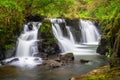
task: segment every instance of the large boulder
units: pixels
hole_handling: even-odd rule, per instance
[[[61,62],[58,62],[54,60],[44,60],[42,64],[44,67],[51,69],[57,68],[63,65],[62,64]]]
[[[73,62],[74,60],[74,56],[72,52],[66,52],[68,53],[61,54],[57,57],[59,58],[61,62],[66,63]]]
[[[40,41],[38,43],[39,51],[42,53],[47,53],[49,55],[53,54],[60,53],[60,51],[59,47],[57,43],[57,40],[54,36],[52,29],[52,23],[49,21],[51,20],[45,19],[40,27],[38,34],[38,37]]]

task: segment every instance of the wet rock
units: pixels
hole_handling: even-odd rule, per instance
[[[32,23],[30,23],[29,22],[28,27],[30,31],[34,28],[33,27]]]
[[[83,63],[88,63],[90,61],[88,60],[81,59],[80,62],[80,63],[85,64]]]
[[[54,60],[44,60],[42,64],[43,65],[48,68],[50,69],[57,68],[63,65],[61,64],[63,63],[58,62]]]
[[[109,47],[106,45],[110,44],[107,42],[109,42],[105,36],[103,34],[100,41],[100,44],[98,45],[97,52],[98,53],[102,55],[106,55],[107,54],[105,53],[109,51],[107,47]]]
[[[40,54],[42,55],[42,59],[43,61],[41,65],[37,65],[40,66],[45,67],[47,69],[51,69],[49,70],[63,66],[68,65],[74,62],[74,58],[73,53],[69,52],[68,53],[62,54],[48,55],[44,53]],[[46,56],[47,56],[47,57],[46,58]]]
[[[34,60],[34,61],[38,61],[40,59],[36,57]]]
[[[44,53],[41,53],[41,56],[43,60],[48,60],[48,54]]]
[[[1,66],[2,65],[4,65],[14,62],[19,61],[19,59],[17,58],[15,58],[9,61],[3,61],[5,60],[0,61]]]
[[[69,52],[61,55],[59,55],[59,59],[63,62],[66,63],[73,62],[74,60],[74,56],[72,52]]]
[[[0,65],[4,65],[6,64],[2,61],[0,61]]]
[[[11,61],[7,62],[7,64],[10,63],[15,62],[20,60],[17,58],[12,59]]]

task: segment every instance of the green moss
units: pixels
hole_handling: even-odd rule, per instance
[[[46,43],[47,44],[57,43],[55,42],[57,41],[53,34],[52,28],[52,24],[51,24],[50,20],[46,19],[47,20],[44,20],[40,28],[40,35],[43,40],[44,38],[44,40]]]
[[[102,74],[98,75],[93,75],[88,77],[82,80],[106,80],[106,75]]]

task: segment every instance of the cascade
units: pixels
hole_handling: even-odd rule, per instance
[[[96,53],[96,49],[101,36],[95,25],[90,21],[88,20],[79,20],[79,25],[77,21],[77,24],[78,26],[71,25],[66,22],[65,19],[49,19],[51,20],[53,33],[55,37],[58,40],[58,44],[60,48],[63,53],[69,52],[73,52],[74,55],[99,55]],[[41,24],[42,23],[35,22],[31,22],[26,24],[25,23],[23,31],[19,37],[18,38],[16,50],[16,56],[10,59],[7,59],[6,62],[9,62],[15,59],[15,60],[19,60],[17,61],[12,63],[13,65],[24,66],[28,65],[33,66],[39,64],[43,63],[42,62],[41,58],[33,56],[38,53],[38,47],[37,43],[39,40],[37,38],[38,34],[38,30]],[[75,33],[76,28],[77,30]],[[75,22],[74,23],[75,25]],[[79,34],[76,34],[77,33]]]
[[[14,61],[9,65],[13,65],[21,67],[27,67],[31,68],[37,65],[42,63],[42,61],[40,57],[35,57],[34,55],[38,53],[38,47],[37,43],[38,39],[37,38],[38,32],[39,26],[40,28],[41,23],[33,22],[32,23],[28,23],[24,25],[24,27],[23,31],[19,37],[18,38],[16,50],[16,56],[11,58],[6,59],[5,62],[9,62]]]
[[[63,51],[61,52],[72,51],[74,48],[73,44],[74,46],[74,40],[69,28],[70,27],[66,27],[65,25],[65,27],[67,30],[70,36],[70,38],[68,37],[63,36],[63,34],[59,24],[61,23],[65,23],[65,20],[63,19],[51,19],[52,25],[53,33],[58,41],[59,43],[58,42],[60,49]]]
[[[76,41],[71,30],[73,29],[71,28],[75,26],[69,26],[71,25],[67,26],[68,25],[63,26],[67,29],[68,36],[69,35],[68,37],[62,35],[65,33],[63,33],[60,25],[61,23],[65,23],[66,24],[65,20],[63,19],[51,19],[53,32],[55,36],[58,41],[59,46],[63,53],[65,52],[69,52],[68,51],[75,53],[73,54],[97,54],[96,51],[97,46],[100,38],[101,36],[96,27],[91,21],[87,20],[80,20],[79,23],[79,30],[81,34],[81,36],[79,36],[79,37],[81,41],[79,43],[77,42]]]
[[[33,55],[38,53],[37,43],[38,39],[37,41],[37,35],[40,24],[36,26],[35,22],[34,24],[30,23],[27,24],[26,25],[25,23],[23,32],[18,39],[18,42],[16,52],[16,57],[29,57],[33,56]]]
[[[99,41],[101,36],[96,27],[91,21],[87,20],[80,20],[80,26],[79,26],[81,30],[82,34],[81,32],[82,36],[82,43],[85,44],[96,44],[94,43],[98,44]]]

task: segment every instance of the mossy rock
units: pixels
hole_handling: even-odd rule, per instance
[[[58,44],[57,45],[57,40],[54,35],[52,29],[52,24],[50,20],[49,19],[45,19],[40,27],[38,37],[39,35],[39,39],[42,39],[42,42],[39,43],[39,51],[42,52],[47,53],[49,55],[57,53],[59,53],[60,50]]]
[[[40,37],[44,39],[53,38],[54,38],[54,36],[52,30],[52,25],[50,21],[51,20],[45,19],[40,27],[39,32],[40,30]]]
[[[67,62],[74,61],[74,56],[72,52],[68,52],[64,53],[60,55],[60,59],[61,61],[66,63]]]

